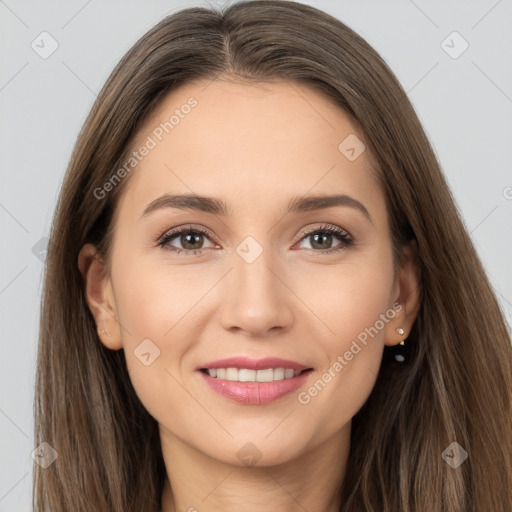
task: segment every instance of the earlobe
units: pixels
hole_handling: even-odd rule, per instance
[[[98,335],[102,343],[108,348],[112,350],[116,350],[123,348],[120,327],[117,317],[117,311],[110,277],[107,275],[105,263],[103,259],[99,254],[95,246],[91,244],[85,244],[80,251],[78,258],[78,266],[84,282],[84,288],[85,298],[89,308],[95,320]]]

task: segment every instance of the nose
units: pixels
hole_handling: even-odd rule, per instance
[[[294,295],[287,285],[287,279],[285,269],[269,257],[269,251],[264,250],[260,256],[250,264],[237,254],[233,256],[233,268],[223,281],[221,321],[223,328],[234,333],[243,333],[252,337],[260,337],[277,334],[290,328],[294,321],[293,308]]]

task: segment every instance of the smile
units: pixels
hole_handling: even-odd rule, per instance
[[[252,405],[260,405],[273,402],[300,388],[312,373],[313,369],[293,361],[276,358],[252,359],[244,357],[237,357],[209,363],[197,369],[204,381],[211,390],[227,399],[241,404]]]

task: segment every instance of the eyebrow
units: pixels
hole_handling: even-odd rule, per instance
[[[175,195],[164,194],[147,205],[140,218],[142,218],[158,210],[166,208],[171,208],[196,211],[222,216],[230,216],[232,212],[224,201],[214,198],[196,195],[197,194]],[[371,223],[372,219],[366,207],[359,201],[347,195],[342,194],[340,195],[313,195],[297,197],[291,199],[288,205],[288,213],[299,213],[339,206],[353,208],[363,213]]]

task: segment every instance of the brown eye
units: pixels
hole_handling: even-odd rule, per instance
[[[188,232],[187,234],[183,234],[179,236],[180,242],[184,249],[192,250],[201,248],[200,246],[203,244],[204,240],[203,241],[204,236],[200,233],[196,232]]]
[[[158,245],[170,251],[187,254],[189,253],[200,254],[205,249],[204,244],[206,240],[210,240],[210,247],[215,247],[215,244],[211,242],[207,232],[197,228],[186,227],[184,228],[175,230],[167,233],[162,237],[158,243]]]
[[[318,234],[318,233],[313,235],[309,235],[311,242],[312,247],[316,249],[327,249],[331,248],[333,241],[333,236],[328,233],[324,233]]]
[[[330,253],[347,248],[354,240],[348,232],[336,226],[322,226],[322,227],[310,230],[304,235],[300,242],[309,241],[311,247],[306,247],[306,249],[312,249],[316,252],[326,252]],[[334,244],[335,239],[339,239],[339,243]]]

